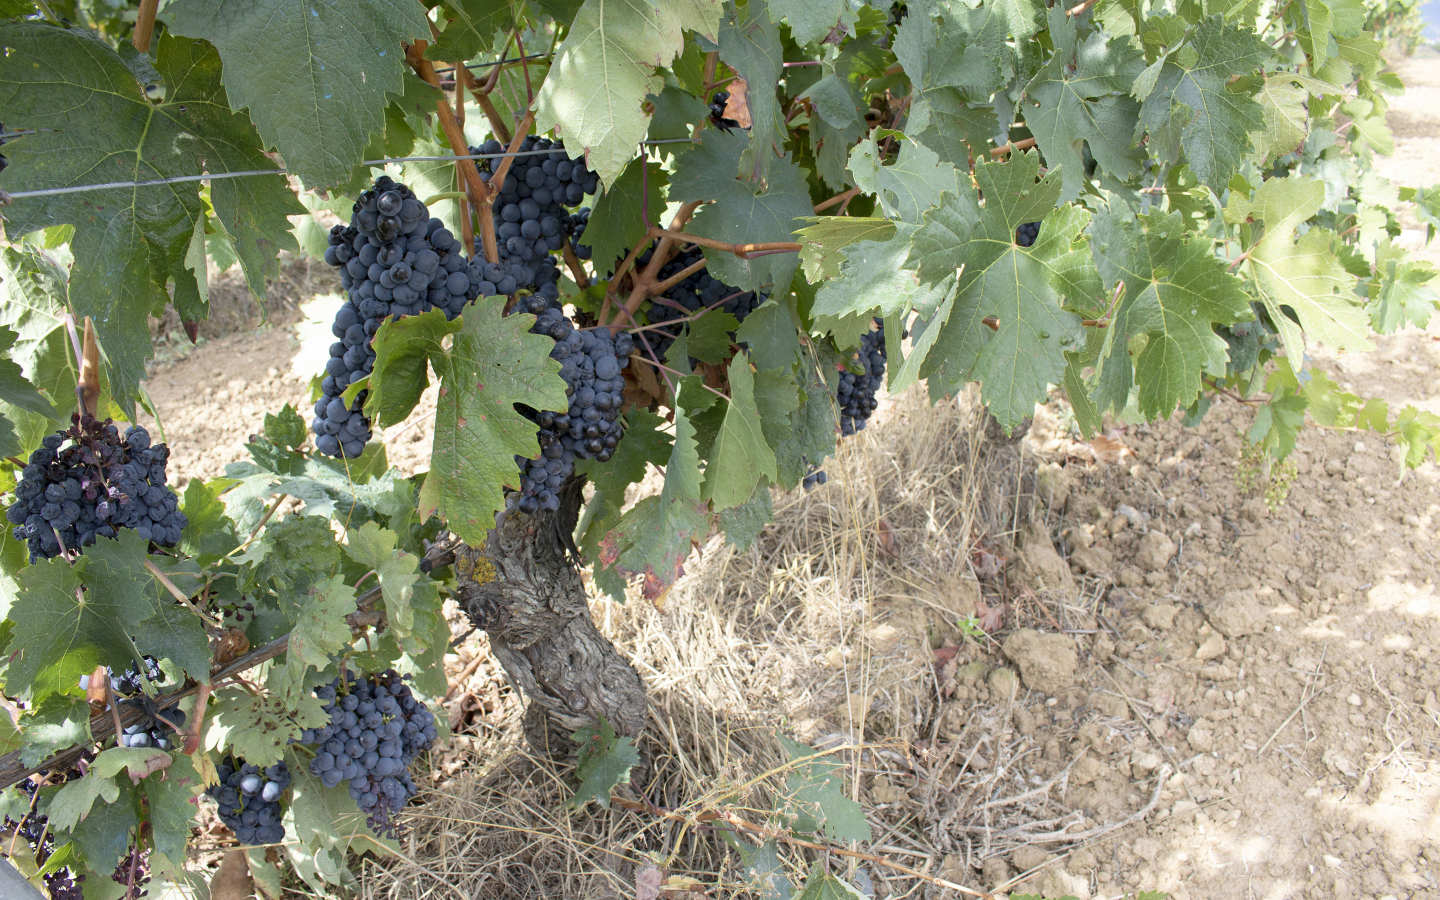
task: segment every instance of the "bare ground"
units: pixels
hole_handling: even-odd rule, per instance
[[[361,889],[370,897],[635,897],[639,881],[659,876],[672,897],[755,896],[733,854],[697,813],[724,809],[757,824],[784,789],[785,764],[774,734],[795,735],[843,759],[876,838],[847,856],[780,844],[780,861],[797,880],[817,858],[883,897],[959,897],[940,880],[972,887],[1108,898],[1155,888],[1181,898],[1440,897],[1440,601],[1435,582],[1440,555],[1440,473],[1432,462],[1406,473],[1383,437],[1307,430],[1297,451],[1295,488],[1275,510],[1237,478],[1248,408],[1222,401],[1196,429],[1173,422],[1117,430],[1095,445],[1075,441],[1058,404],[1043,412],[1022,445],[985,442],[964,403],[931,410],[909,395],[894,400],[830,467],[829,486],[777,500],[777,519],[747,553],[710,541],[660,608],[595,601],[604,628],[640,668],[654,696],[653,722],[642,744],[655,763],[644,793],[678,815],[565,808],[572,773],[527,757],[519,733],[520,703],[475,635],[464,636],[451,659],[450,742],[436,754],[425,803],[413,810],[401,862],[369,867]],[[217,476],[264,417],[285,401],[305,406],[308,378],[336,299],[319,298],[298,312],[174,355],[147,385],[171,435],[179,478]],[[1355,390],[1440,412],[1440,328],[1383,339],[1376,353],[1325,361],[1332,375]],[[1410,91],[1391,110],[1398,151],[1377,168],[1400,184],[1440,183],[1440,57],[1422,54],[1399,66]],[[423,464],[430,434],[421,413],[385,435],[392,460],[407,470]],[[323,273],[296,276],[294,297],[327,287]],[[967,636],[957,625],[971,615],[995,627],[991,635]],[[1407,241],[1419,248],[1419,223],[1406,211]]]

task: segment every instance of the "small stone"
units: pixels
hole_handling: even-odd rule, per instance
[[[1115,509],[1116,516],[1124,518],[1131,527],[1142,530],[1146,527],[1148,516],[1131,506],[1126,504],[1119,504]]]
[[[1235,638],[1260,632],[1264,629],[1265,612],[1253,594],[1248,591],[1229,591],[1217,598],[1204,603],[1204,612],[1206,617],[1219,632],[1227,637]]]
[[[1001,666],[990,673],[987,680],[991,694],[991,702],[1007,702],[1018,696],[1020,689],[1020,681],[1013,669]]]
[[[1078,548],[1072,552],[1070,559],[1072,566],[1082,573],[1103,577],[1108,577],[1113,567],[1113,559],[1108,550],[1097,546]]]
[[[1140,568],[1147,572],[1161,571],[1175,554],[1177,546],[1163,531],[1151,530],[1141,537],[1135,559]]]
[[[1060,695],[1075,684],[1077,656],[1072,640],[1064,635],[1040,632],[1032,629],[1022,629],[1009,636],[1002,645],[1003,653],[1019,667],[1021,679],[1027,687],[1052,696]]]
[[[1018,848],[1010,853],[1010,861],[1017,869],[1023,872],[1044,866],[1052,860],[1053,856],[1033,845],[1027,845]]]
[[[1072,596],[1077,588],[1069,567],[1056,550],[1046,530],[1038,523],[1031,523],[1020,546],[1020,570],[1036,588],[1059,591]]]
[[[1354,707],[1360,707],[1363,702],[1361,697],[1355,693],[1350,693],[1347,698],[1347,703]]]
[[[1148,751],[1137,751],[1132,754],[1130,761],[1132,776],[1139,778],[1147,777],[1161,766],[1163,759],[1158,752]]]
[[[1214,746],[1214,734],[1209,725],[1203,720],[1199,720],[1191,726],[1187,734],[1187,740],[1191,747],[1198,752],[1210,752]]]
[[[1217,658],[1223,655],[1225,651],[1225,643],[1220,634],[1205,626],[1202,630],[1202,639],[1194,655],[1197,660],[1204,661]]]
[[[1173,628],[1174,619],[1180,608],[1173,604],[1161,603],[1146,608],[1142,613],[1142,620],[1150,627],[1158,630],[1167,631]]]

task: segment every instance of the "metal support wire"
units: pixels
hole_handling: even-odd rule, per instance
[[[289,174],[288,170],[281,168],[187,175],[140,181],[122,181],[9,192],[0,191],[0,207],[13,200],[45,197],[105,190],[132,189],[181,183],[249,177],[282,176]],[[516,157],[564,153],[564,149],[551,149],[483,154],[412,156],[364,160],[358,165],[379,166],[404,162],[451,162],[463,160],[498,159],[508,156]],[[647,145],[692,142],[688,137],[646,141],[641,143]]]

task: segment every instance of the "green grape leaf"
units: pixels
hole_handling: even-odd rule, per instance
[[[1408,325],[1425,328],[1440,301],[1440,295],[1432,285],[1437,273],[1427,262],[1413,259],[1411,253],[1388,240],[1377,245],[1374,282],[1376,286],[1370,305],[1370,319],[1375,331],[1389,334]]]
[[[809,129],[811,147],[815,156],[816,170],[826,184],[835,189],[843,190],[848,182],[846,170],[849,159],[849,149],[867,131],[864,106],[856,92],[847,79],[832,72],[824,76],[806,90],[802,97],[810,101],[817,115],[811,118]]]
[[[686,349],[689,356],[701,362],[713,364],[722,364],[731,356],[732,336],[739,325],[738,318],[721,310],[712,310],[686,326],[688,335]]]
[[[841,319],[879,311],[880,315],[888,316],[910,309],[933,310],[949,291],[950,283],[948,279],[932,284],[922,283],[916,271],[904,268],[917,227],[901,224],[889,240],[883,242],[866,240],[845,247],[840,252],[844,259],[838,276],[820,284],[811,312],[813,319]]]
[[[711,200],[695,217],[688,230],[698,235],[733,243],[755,243],[792,240],[798,218],[812,216],[813,208],[803,171],[787,158],[771,160],[764,191],[757,193],[755,183],[733,177],[740,155],[747,145],[745,137],[709,129],[703,133],[701,145],[679,159],[671,182],[670,201]],[[770,284],[781,290],[789,286],[798,262],[794,253],[773,254],[746,260],[731,253],[707,249],[708,270],[714,277],[741,290],[765,290]]]
[[[800,254],[804,277],[811,283],[820,283],[839,276],[845,257],[837,251],[861,241],[884,242],[894,234],[895,226],[889,219],[841,216],[813,216],[802,219],[810,223],[795,232],[795,237],[803,244]]]
[[[493,49],[497,33],[511,30],[515,24],[515,16],[509,0],[441,0],[438,18],[444,24],[439,36],[425,51],[428,59],[450,63],[467,60]]]
[[[291,599],[298,603],[298,614],[294,618],[284,663],[284,673],[279,685],[282,695],[287,702],[296,703],[309,692],[305,674],[311,669],[324,670],[330,663],[330,657],[349,644],[351,632],[345,617],[356,609],[355,592],[340,575],[317,581],[304,597]]]
[[[733,6],[735,18],[726,17],[719,30],[719,58],[745,79],[747,86],[746,98],[752,121],[750,136],[751,163],[755,174],[762,175],[766,173],[774,156],[772,148],[784,130],[784,121],[776,93],[783,71],[783,54],[778,27],[771,19],[765,0],[748,0],[746,4]]]
[[[431,36],[424,10],[419,4],[368,0],[266,0],[239,4],[211,0],[177,0],[166,7],[162,17],[174,32],[207,40],[217,48],[225,66],[225,88],[235,109],[248,108],[261,137],[284,157],[287,167],[312,186],[326,186],[346,180],[370,140],[382,127],[388,94],[400,94],[406,66],[403,41]]]
[[[585,559],[599,559],[600,542],[621,520],[628,487],[642,480],[652,465],[659,466],[670,456],[671,438],[662,429],[665,421],[647,409],[633,408],[626,412],[624,435],[611,459],[602,464],[591,461],[579,461],[576,473],[589,477],[595,491],[584,508],[577,530],[577,541]],[[592,567],[597,586],[621,603],[625,598],[625,581],[614,569],[599,565]]]
[[[183,618],[161,617],[164,608],[176,607],[175,602],[144,569],[146,542],[125,528],[118,539],[99,539],[72,566],[61,559],[39,561],[19,573],[21,592],[11,609],[11,618],[16,624],[12,646],[20,649],[5,671],[8,694],[27,693],[37,702],[52,694],[78,693],[78,679],[99,664],[123,665],[143,652],[174,660],[198,680],[209,678],[209,647],[199,620],[187,612]]]
[[[800,894],[796,895],[795,900],[864,900],[868,896],[851,885],[826,871],[823,863],[817,863],[810,873]]]
[[[565,409],[567,401],[557,362],[548,357],[554,340],[528,331],[535,319],[527,314],[503,316],[504,297],[482,298],[467,308],[462,318],[448,323],[440,310],[396,320],[383,327],[376,337],[377,360],[371,383],[373,408],[394,411],[410,404],[427,358],[441,382],[430,468],[419,496],[422,518],[438,511],[457,535],[468,541],[481,542],[504,503],[502,485],[518,483],[515,457],[529,458],[537,454],[536,426],[513,409],[513,404],[525,404],[537,409]],[[398,391],[402,401],[388,399]]]
[[[1273,52],[1254,33],[1225,23],[1218,15],[1200,23],[1181,52],[1171,53],[1157,64],[1153,86],[1143,99],[1139,118],[1157,142],[1151,153],[1172,162],[1178,161],[1178,151],[1183,148],[1186,160],[1201,182],[1220,192],[1251,148],[1250,134],[1264,126],[1261,105],[1241,87],[1231,88],[1230,81],[1237,76],[1250,75],[1271,59]]]
[[[1065,368],[1064,352],[1081,340],[1080,318],[1062,307],[1066,293],[1095,275],[1080,236],[1089,214],[1071,206],[1050,213],[1061,190],[1061,173],[1053,169],[1037,184],[1038,155],[1028,151],[1003,162],[983,162],[976,166],[975,179],[986,202],[982,208],[974,189],[968,187],[957,197],[949,196],[926,216],[926,224],[915,237],[910,263],[916,265],[923,281],[938,282],[960,269],[957,297],[921,369],[935,391],[956,391],[965,381],[978,380],[988,409],[1004,427],[1013,427],[1031,414],[1035,403],[1044,401],[1049,385],[1060,381]],[[1044,219],[1035,245],[1023,249],[1015,243],[1015,229],[1022,223]]]
[[[776,839],[771,839],[760,845],[754,845],[736,835],[731,831],[722,827],[719,832],[729,845],[737,849],[745,873],[744,886],[754,892],[760,900],[792,900],[795,890],[794,885],[786,875],[786,868],[778,853]]]
[[[140,824],[137,790],[127,779],[119,785],[118,800],[95,807],[72,831],[70,836],[88,864],[99,872],[111,872],[132,843],[131,831]],[[123,896],[122,890],[116,896]]]
[[[856,146],[850,153],[848,166],[857,186],[867,193],[874,193],[885,216],[893,220],[918,224],[926,211],[938,203],[943,193],[958,194],[960,187],[960,174],[953,164],[941,161],[939,155],[922,143],[911,140],[903,143],[898,159],[893,164],[883,165],[878,145],[873,137]]]
[[[186,847],[194,814],[193,798],[203,789],[203,784],[190,756],[175,753],[168,767],[147,777],[141,785],[148,802],[148,815],[151,836],[155,849],[173,863],[182,863],[186,858]]]
[[[706,471],[704,493],[718,511],[739,505],[748,499],[762,476],[778,481],[775,455],[765,437],[760,414],[755,401],[755,376],[746,357],[738,354],[728,368],[730,396],[717,440]]]
[[[1049,13],[1051,37],[1057,42],[1056,51],[1026,87],[1027,96],[1036,103],[1028,107],[1024,118],[1049,166],[1063,169],[1061,200],[1071,200],[1080,194],[1084,181],[1084,161],[1081,148],[1088,146],[1100,169],[1113,178],[1126,181],[1139,173],[1144,151],[1134,141],[1114,139],[1134,133],[1139,118],[1139,104],[1128,93],[1145,62],[1140,50],[1125,38],[1111,38],[1096,30],[1081,39],[1079,19],[1068,16],[1062,7],[1054,7]]]
[[[300,738],[303,729],[321,727],[329,720],[322,701],[310,691],[297,692],[289,696],[267,692],[253,693],[249,690],[231,690],[218,691],[207,707],[206,746],[212,750],[225,750],[258,766],[264,767],[281,761],[288,746]]]
[[[639,0],[584,0],[559,48],[550,70],[536,97],[535,128],[542,133],[560,127],[566,136],[566,151],[577,158],[583,155],[605,185],[612,185],[635,155],[638,143],[646,138],[649,117],[641,107],[646,95],[659,93],[663,81],[655,69],[668,65],[684,46],[684,28],[714,39],[722,10],[718,0],[686,0],[658,5]]]
[[[155,65],[165,83],[165,100],[153,103],[117,53],[91,35],[34,22],[0,25],[0,107],[39,132],[6,144],[11,165],[0,178],[0,187],[15,191],[243,170],[274,170],[247,118],[230,110],[220,83],[220,57],[204,43],[161,34]],[[151,348],[147,319],[168,301],[166,284],[173,281],[178,298],[199,290],[186,254],[206,215],[200,184],[191,182],[21,199],[6,208],[7,226],[13,236],[62,222],[75,225],[70,298],[76,314],[94,318],[115,397],[130,414]],[[210,203],[236,244],[253,284],[277,269],[279,250],[293,247],[287,215],[303,211],[281,177],[217,179],[209,188]],[[270,72],[293,83],[290,60]]]
[[[722,511],[719,515],[719,524],[728,542],[742,553],[750,547],[773,517],[771,490],[769,484],[763,483],[758,485],[754,494],[744,504]]]
[[[249,567],[252,583],[269,585],[280,597],[282,609],[293,624],[305,617],[303,598],[316,584],[336,571],[339,567],[340,551],[328,522],[313,516],[288,516],[270,522],[244,552],[237,556],[237,561]]]
[[[780,440],[773,442],[779,476],[777,483],[786,486],[794,486],[811,470],[833,454],[836,444],[837,418],[831,393],[814,368],[806,368],[800,388],[799,405],[788,417],[788,429]]]
[[[332,896],[336,893],[330,886],[352,877],[345,867],[348,854],[362,855],[371,852],[382,858],[398,850],[393,840],[377,838],[366,823],[365,817],[344,787],[327,788],[304,767],[291,767],[294,787],[291,802],[283,816],[288,838],[282,848],[295,870],[319,896]]]
[[[763,303],[748,315],[735,332],[736,340],[748,346],[748,356],[758,370],[786,368],[794,364],[801,352],[796,318],[789,304],[783,304],[772,298]]]
[[[580,781],[575,793],[569,802],[572,808],[581,809],[592,800],[608,810],[612,791],[616,786],[629,782],[631,770],[641,762],[638,750],[630,737],[618,735],[609,721],[602,717],[597,725],[584,728],[574,733],[573,738],[580,748],[576,774]]]
[[[822,40],[838,27],[850,32],[856,20],[856,13],[845,0],[770,0],[772,15],[778,20],[783,20],[789,25],[792,36],[798,44],[810,44]]]
[[[1177,406],[1188,407],[1201,392],[1203,373],[1224,375],[1228,346],[1212,327],[1251,318],[1250,302],[1241,282],[1227,271],[1225,263],[1214,255],[1210,239],[1187,237],[1179,214],[1153,215],[1137,219],[1122,207],[1111,207],[1098,212],[1090,228],[1091,246],[1107,291],[1113,292],[1123,282],[1125,294],[1111,317],[1100,362],[1102,387],[1107,389],[1098,404],[1120,412],[1128,404],[1132,380],[1139,383],[1139,410],[1149,420],[1168,416]],[[1130,355],[1141,335],[1145,343],[1132,362]]]
[[[64,322],[68,300],[68,273],[44,250],[26,245],[0,248],[0,326],[16,333],[16,339],[7,352],[8,359],[20,367],[22,375],[52,402],[68,409],[73,405],[77,373],[71,360]],[[13,453],[22,453],[36,446],[44,435],[54,430],[58,419],[69,418],[56,410],[54,418],[43,416],[0,400],[0,412],[14,424],[19,447]]]
[[[710,524],[706,506],[700,499],[701,479],[694,425],[682,404],[674,413],[674,439],[665,472],[665,481],[659,496],[646,497],[625,513],[599,541],[598,559],[602,566],[624,576],[640,573],[643,577],[642,593],[648,600],[660,597],[681,574],[683,561],[689,555],[693,544],[705,536]],[[698,376],[688,376],[685,382],[698,382]]]
[[[793,816],[795,830],[803,832],[822,831],[827,838],[838,842],[870,840],[871,832],[862,807],[848,795],[844,776],[845,766],[837,760],[827,758],[814,748],[781,735],[779,739],[790,760],[791,770],[787,778],[783,810]]]
[[[1262,159],[1268,161],[1278,156],[1294,151],[1302,145],[1308,134],[1308,105],[1311,95],[1340,94],[1342,89],[1303,73],[1282,71],[1268,74],[1257,96],[1262,109],[1264,126],[1251,136]]]
[[[172,758],[170,753],[152,748],[139,749],[113,747],[97,754],[86,770],[84,777],[66,782],[52,798],[47,812],[52,827],[64,832],[72,831],[77,824],[91,814],[96,800],[103,800],[106,805],[115,804],[120,795],[120,786],[114,779],[123,771],[128,771],[131,778],[138,779],[170,765]]]
[[[652,217],[664,209],[664,189],[669,177],[656,163],[643,163],[637,159],[629,164],[615,182],[607,187],[595,203],[580,243],[591,248],[593,260],[601,273],[609,273],[646,234],[647,222],[641,215],[642,208],[650,210]]]
[[[223,482],[203,482],[197,478],[187,482],[180,507],[186,516],[187,524],[182,536],[181,548],[185,553],[203,564],[215,562],[239,545],[240,541],[220,499],[219,487]]]
[[[18,339],[18,335],[7,327],[0,325],[0,353],[4,354],[0,359],[0,401],[10,404],[48,418],[56,418],[59,414],[54,407],[25,377],[21,368],[10,356],[11,349]]]
[[[1337,38],[1356,37],[1366,25],[1366,10],[1361,0],[1305,0],[1299,10],[1308,27],[1297,29],[1297,36],[1311,59],[1311,65],[1317,69],[1323,66],[1332,52],[1332,41]]]
[[[90,711],[87,703],[81,698],[52,695],[42,702],[31,707],[21,720],[23,743],[20,760],[27,765],[36,765],[58,752],[85,742],[90,738]]]
[[[427,634],[420,626],[433,624],[434,615],[441,609],[438,587],[419,569],[420,558],[397,548],[398,538],[394,532],[385,530],[375,523],[368,522],[349,532],[344,552],[354,561],[373,570],[380,584],[389,629],[397,638],[402,647],[412,652],[423,652]],[[431,613],[417,620],[417,610],[421,613]]]
[[[1234,193],[1224,212],[1227,222],[1236,223],[1251,219],[1265,223],[1264,234],[1249,250],[1243,266],[1252,274],[1262,301],[1278,330],[1288,363],[1297,374],[1304,365],[1305,336],[1339,350],[1364,350],[1372,347],[1366,310],[1353,301],[1356,278],[1348,273],[1336,253],[1337,236],[1326,228],[1311,227],[1296,239],[1297,230],[1320,210],[1325,200],[1325,187],[1320,181],[1300,176],[1266,180],[1251,198]],[[1294,311],[1295,319],[1285,313],[1284,306]]]

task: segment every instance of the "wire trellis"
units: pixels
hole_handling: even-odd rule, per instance
[[[250,177],[281,176],[290,174],[289,169],[278,168],[181,175],[145,180],[119,181],[9,192],[0,190],[0,207],[13,200],[55,196],[104,190],[133,189],[191,182],[210,181]],[[502,159],[508,156],[516,157],[554,154],[565,150],[553,148],[549,149],[483,154],[462,154],[391,157],[361,161],[358,165],[379,166],[407,162],[452,162],[464,160],[485,160]],[[690,138],[643,140],[642,146],[691,142]],[[6,139],[13,134],[31,134],[35,131],[5,133]]]

